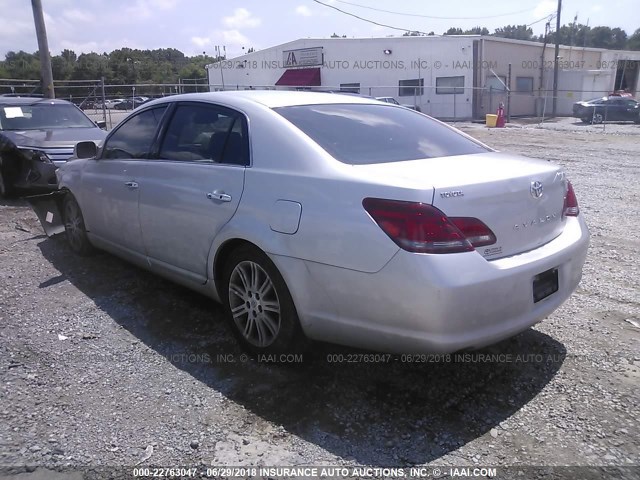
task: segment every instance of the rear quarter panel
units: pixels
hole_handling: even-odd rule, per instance
[[[378,272],[399,249],[371,219],[362,206],[362,199],[368,196],[423,198],[424,192],[417,188],[398,193],[394,187],[377,177],[364,178],[351,166],[338,162],[281,116],[265,107],[263,111],[252,113],[250,128],[252,166],[246,170],[244,195],[235,215],[217,236],[213,246],[213,253],[226,241],[235,238],[242,238],[252,242],[269,254],[296,258],[366,272]],[[292,234],[275,232],[271,226],[280,222],[273,218],[275,202],[284,199],[302,205],[298,230]]]

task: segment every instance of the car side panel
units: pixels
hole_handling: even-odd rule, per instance
[[[140,227],[138,212],[139,191],[136,186],[139,176],[140,162],[136,160],[122,160],[110,159],[100,160],[90,159],[84,165],[80,193],[80,204],[87,229],[93,235],[141,254],[145,253]]]
[[[362,205],[362,199],[368,196],[405,199],[431,202],[433,188],[400,190],[387,186],[364,182],[356,178],[317,178],[280,173],[276,174],[253,168],[247,170],[245,180],[245,191],[237,213],[216,239],[216,245],[220,245],[223,240],[237,235],[255,243],[268,254],[288,256],[368,272],[379,271],[399,249],[369,216]],[[280,222],[274,215],[276,203],[284,200],[302,205],[298,229],[293,233],[280,233],[271,227]]]
[[[237,166],[208,163],[151,160],[139,162],[142,173],[139,180],[140,186],[139,213],[143,239],[151,264],[161,268],[170,266],[191,274],[202,284],[207,280],[207,262],[211,245],[216,235],[235,213],[243,193],[245,168]],[[216,192],[228,195],[228,201],[207,197]]]

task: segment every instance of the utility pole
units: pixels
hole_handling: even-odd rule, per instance
[[[224,50],[224,57],[223,57],[221,47],[216,45],[215,47],[215,51],[217,56],[217,60],[215,61],[219,62],[220,68],[222,87],[223,92],[225,89],[224,77],[223,72],[225,63],[226,55],[226,46],[223,46]]]
[[[554,68],[553,91],[552,115],[556,117],[557,109],[558,80],[559,41],[560,43],[561,13],[561,8],[562,0],[558,0],[558,4],[556,20],[556,37],[554,59]]]
[[[36,32],[41,66],[41,74],[43,86],[43,95],[48,98],[55,98],[51,61],[49,50],[47,37],[41,0],[31,0],[34,18]]]

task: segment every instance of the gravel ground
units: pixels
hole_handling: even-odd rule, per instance
[[[640,478],[640,451],[638,409],[640,374],[640,126],[619,124],[608,128],[580,126],[563,118],[561,128],[521,124],[513,128],[488,130],[472,123],[457,126],[496,148],[558,162],[566,168],[591,231],[592,241],[582,283],[570,300],[544,322],[512,339],[464,357],[426,358],[424,362],[337,362],[336,352],[350,361],[362,352],[318,344],[302,363],[294,359],[273,363],[245,359],[222,322],[221,309],[209,300],[102,253],[89,259],[74,257],[62,238],[46,239],[34,215],[22,201],[0,201],[0,478],[80,478],[75,473],[53,474],[67,466],[91,467],[148,465],[167,466],[335,465],[356,466],[519,466],[519,478],[528,478],[526,466],[608,466],[625,468],[608,471],[609,478]]]

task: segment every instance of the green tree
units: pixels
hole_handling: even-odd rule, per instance
[[[7,53],[5,57],[4,66],[9,78],[22,79],[31,79],[36,80],[40,78],[40,63],[38,53],[30,54],[21,50],[18,52],[11,51]]]
[[[108,68],[108,54],[87,53],[89,54],[81,54],[78,58],[71,77],[74,80],[98,80],[103,76],[108,79],[111,78],[109,69]]]
[[[463,35],[464,31],[460,28],[452,27],[445,32],[444,31],[444,35]]]
[[[54,81],[67,80],[71,79],[76,65],[77,58],[75,53],[71,50],[65,49],[58,55],[51,58],[53,77]]]
[[[639,28],[628,38],[627,42],[626,49],[631,50],[640,50],[640,28]]]
[[[507,25],[507,26],[495,29],[494,33],[493,35],[498,37],[514,39],[523,40],[533,40],[533,32],[531,28],[527,27],[527,25]]]
[[[465,34],[470,35],[489,35],[489,30],[485,27],[484,27],[477,26],[465,31]]]
[[[470,29],[464,30],[460,28],[454,27],[449,28],[443,35],[488,35],[490,34],[489,30],[485,27],[476,26]]]
[[[612,49],[622,49],[626,46],[627,37],[625,32],[619,28],[614,28],[599,26],[593,28],[590,33],[591,40],[590,42],[592,47]]]

